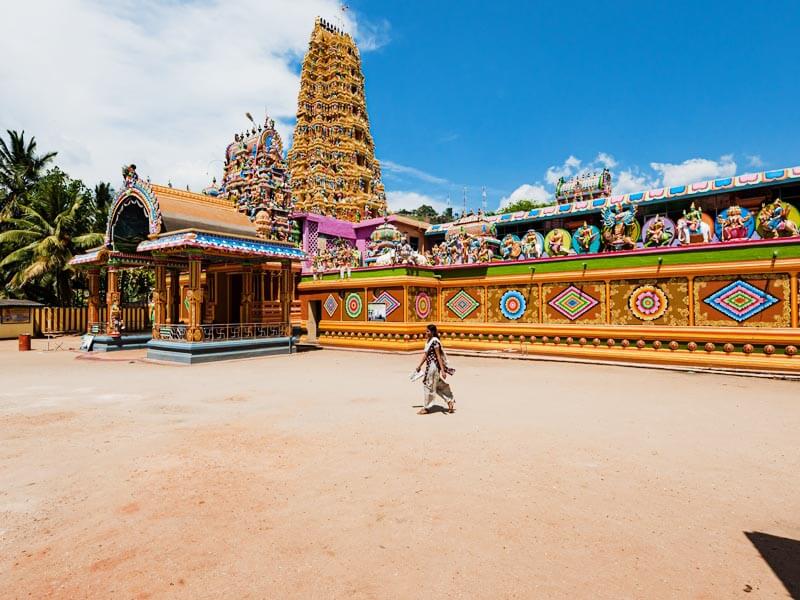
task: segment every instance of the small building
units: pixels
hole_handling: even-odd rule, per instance
[[[125,184],[110,207],[104,245],[72,259],[72,264],[86,270],[89,284],[89,331],[95,335],[95,351],[147,346],[149,358],[189,363],[291,352],[293,345],[291,318],[295,279],[305,254],[290,237],[291,225],[288,218],[291,198],[287,187],[279,137],[270,118],[263,126],[236,137],[226,153],[225,178],[221,187],[201,194],[152,184],[139,178],[134,164],[124,169]],[[121,298],[118,273],[126,268],[152,267],[155,281],[151,303],[152,331],[142,335],[126,334],[120,315]],[[99,280],[105,274],[107,319],[99,323]]]
[[[12,339],[17,337],[22,334],[33,334],[33,309],[44,306],[40,303],[28,300],[6,299],[0,299],[0,339]]]

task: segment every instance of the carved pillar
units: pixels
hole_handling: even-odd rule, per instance
[[[99,270],[95,269],[90,269],[87,274],[89,295],[88,298],[87,331],[91,331],[92,324],[99,322],[100,307],[99,286]]]
[[[153,295],[153,312],[152,337],[157,340],[160,336],[160,328],[166,321],[167,298],[166,279],[166,268],[162,265],[157,265],[154,270],[155,280]]]
[[[121,312],[121,294],[119,290],[119,272],[116,267],[109,266],[107,270],[107,291],[106,295],[107,313],[107,334],[113,336],[120,336],[119,323]]]
[[[250,323],[252,318],[252,310],[254,298],[253,287],[253,270],[252,266],[245,266],[242,275],[242,289],[240,311],[240,323]]]
[[[174,323],[177,321],[175,312],[176,296],[178,294],[177,283],[176,279],[179,277],[172,268],[168,272],[168,279],[166,293],[165,323]]]
[[[291,261],[281,262],[280,291],[281,322],[286,326],[286,335],[289,335],[291,331],[290,316],[290,312],[292,297],[291,282],[292,276],[291,265]]]
[[[186,294],[186,301],[188,305],[188,320],[187,341],[191,341],[198,342],[203,340],[203,334],[201,326],[202,312],[202,299],[201,276],[202,266],[200,258],[189,258],[189,282]]]

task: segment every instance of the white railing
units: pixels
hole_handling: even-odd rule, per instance
[[[290,325],[286,323],[271,323],[267,324],[255,323],[232,323],[230,324],[206,324],[199,326],[203,334],[202,342],[247,339],[255,339],[279,337],[287,337],[290,333]],[[167,341],[186,341],[189,326],[184,324],[165,324],[157,327],[160,339]]]

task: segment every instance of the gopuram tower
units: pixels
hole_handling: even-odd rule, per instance
[[[375,158],[374,145],[370,130],[365,100],[364,80],[358,50],[351,36],[318,18],[316,22],[302,67],[300,92],[298,97],[297,120],[291,149],[288,154],[295,211],[320,214],[354,222],[383,215],[387,209],[379,162]]]

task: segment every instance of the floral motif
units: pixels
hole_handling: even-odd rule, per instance
[[[669,304],[667,296],[662,289],[657,286],[648,284],[636,288],[631,294],[628,301],[628,305],[631,312],[635,317],[643,321],[653,321],[662,317],[667,311]]]

